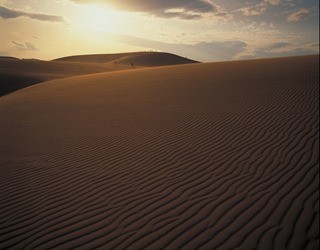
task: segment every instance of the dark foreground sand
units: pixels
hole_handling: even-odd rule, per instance
[[[68,249],[72,248],[91,249],[258,249],[317,249],[319,241],[319,116],[319,68],[317,56],[303,57],[177,66],[99,74],[53,81],[28,88],[0,98],[0,245],[2,249]]]

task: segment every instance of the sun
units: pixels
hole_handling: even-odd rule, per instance
[[[118,12],[114,11],[114,10],[96,6],[87,6],[79,18],[77,27],[78,26],[81,30],[92,33],[105,33],[116,32],[122,20]]]

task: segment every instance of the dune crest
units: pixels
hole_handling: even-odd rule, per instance
[[[132,62],[134,65],[139,66],[151,67],[152,66],[162,66],[183,64],[198,63],[198,62],[190,59],[169,53],[159,52],[129,52],[127,53],[105,54],[79,55],[77,56],[72,56],[56,59],[54,60],[57,61],[80,62],[93,63],[108,63],[116,61],[120,64],[131,65]]]
[[[0,98],[0,246],[5,249],[67,249],[71,248],[96,249],[316,249],[319,242],[319,105],[319,64],[317,55],[302,57],[218,63],[184,65],[99,74],[52,81],[16,92]]]
[[[47,61],[32,59],[21,59],[10,57],[0,57],[0,97],[10,93],[32,85],[51,80],[71,77],[80,75],[84,75],[104,72],[108,72],[132,69],[138,67],[148,67],[198,63],[192,60],[168,53],[152,52],[133,52],[131,53],[104,54],[72,56],[61,58],[51,61]]]

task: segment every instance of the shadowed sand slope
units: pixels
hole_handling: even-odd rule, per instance
[[[19,91],[0,99],[0,248],[25,249],[68,249],[72,248],[95,249],[317,249],[319,241],[319,159],[319,122],[318,118],[319,84],[318,56],[178,66],[107,73],[52,81]]]
[[[175,65],[184,64],[197,63],[197,61],[191,60],[187,58],[181,57],[173,54],[160,52],[133,52],[131,53],[104,54],[90,55],[85,55],[73,56],[56,59],[55,61],[83,62],[87,62],[104,63],[111,62],[115,61],[120,64],[129,65],[132,63],[137,66],[145,66],[149,67],[154,66],[158,66]]]
[[[72,62],[59,62],[36,60],[10,58],[0,57],[0,96],[4,95],[23,88],[42,82],[50,80],[69,77],[73,76],[89,74],[110,71],[127,69],[130,67],[123,65],[119,65],[116,67],[112,64],[107,64]]]
[[[46,81],[74,76],[130,69],[133,62],[134,67],[148,67],[174,65],[196,63],[195,61],[175,55],[167,53],[153,52],[133,52],[131,53],[105,54],[73,56],[62,58],[51,61],[46,61],[30,59],[25,59],[21,60],[13,57],[0,57],[0,96],[4,95],[29,86]],[[117,64],[113,64],[116,60]]]

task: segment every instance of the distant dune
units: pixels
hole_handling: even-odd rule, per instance
[[[55,61],[46,61],[31,59],[26,59],[22,60],[11,57],[0,57],[0,96],[4,95],[23,88],[46,81],[74,76],[103,72],[116,71],[120,70],[131,69],[131,63],[134,63],[134,67],[144,67],[161,66],[194,63],[194,61],[171,54],[166,53],[140,52],[134,53],[109,54],[101,55],[92,55],[74,56],[53,60]],[[118,61],[115,66],[114,61]]]
[[[118,59],[117,62],[121,64],[128,65],[132,63],[137,66],[151,67],[152,66],[163,66],[174,65],[185,64],[198,63],[197,61],[191,60],[187,58],[182,57],[167,53],[161,53],[158,52],[154,53],[141,53],[133,55],[128,55]]]
[[[81,63],[58,62],[54,62],[37,60],[25,60],[6,58],[0,58],[0,96],[4,95],[23,88],[39,83],[50,80],[94,73],[104,72],[114,70],[119,70],[120,66],[116,68],[112,65],[93,64]],[[126,69],[129,67],[122,67],[122,69]]]
[[[84,62],[89,63],[87,62],[94,63],[105,63],[113,61],[118,59],[124,57],[137,54],[140,54],[140,52],[133,52],[129,53],[125,53],[105,54],[98,54],[82,55],[78,55],[59,58],[52,61],[58,61],[77,62]]]
[[[11,60],[18,60],[18,58],[7,56],[0,56],[0,60],[4,59]]]
[[[0,244],[2,249],[256,249],[319,249],[319,67],[318,56],[185,65],[141,69],[90,75],[51,81],[24,89],[0,98]]]
[[[160,52],[134,52],[130,53],[107,54],[87,55],[83,55],[67,57],[56,59],[55,61],[83,62],[103,63],[112,62],[116,61],[118,63],[128,65],[132,63],[137,66],[148,66],[146,67],[154,66],[158,66],[173,65],[184,64],[197,63],[197,61],[191,60],[187,58],[181,57],[173,54]]]

